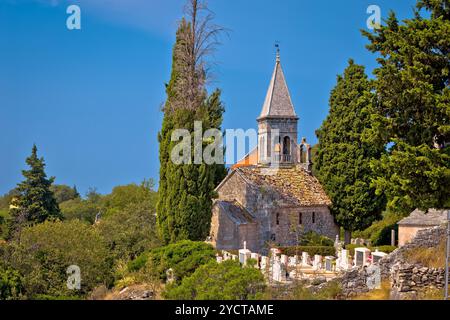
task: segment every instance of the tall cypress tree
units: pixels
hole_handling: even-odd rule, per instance
[[[224,109],[220,99],[220,93],[218,89],[208,97],[202,78],[206,75],[202,65],[190,65],[195,61],[200,61],[200,59],[190,59],[189,55],[198,44],[189,42],[195,30],[192,23],[183,19],[180,23],[177,31],[176,42],[173,49],[172,71],[170,81],[166,88],[167,99],[163,109],[164,115],[161,131],[158,133],[160,166],[159,197],[157,208],[157,219],[160,236],[165,243],[173,242],[184,239],[197,240],[204,240],[209,233],[211,217],[212,201],[215,195],[214,189],[217,183],[224,177],[225,169],[223,164],[194,164],[194,121],[202,121],[203,131],[212,128],[220,129]],[[172,162],[171,155],[172,150],[179,141],[171,141],[172,134],[175,129],[187,129],[192,136],[191,155],[192,164],[176,164]],[[191,87],[185,87],[191,82]],[[196,41],[202,41],[198,37]]]
[[[343,226],[346,231],[346,243],[350,240],[351,231],[361,230],[367,227],[379,217],[384,207],[384,197],[375,195],[375,190],[371,185],[371,179],[373,175],[370,165],[371,159],[378,159],[384,151],[383,145],[364,140],[364,130],[370,126],[371,117],[374,112],[373,105],[374,95],[371,90],[371,85],[364,71],[364,67],[356,64],[351,59],[348,66],[344,72],[343,76],[338,76],[336,87],[332,90],[329,103],[330,107],[329,115],[316,133],[319,141],[315,164],[315,171],[332,201],[331,209],[339,225]]]
[[[10,230],[10,236],[24,226],[32,224],[41,223],[49,219],[61,219],[62,217],[59,207],[50,188],[54,180],[54,177],[47,178],[45,171],[45,163],[43,158],[38,158],[36,144],[32,149],[32,154],[25,160],[31,170],[23,170],[22,173],[25,178],[23,182],[19,183],[16,189],[19,193],[17,201],[15,201],[15,207],[11,209],[12,224]]]
[[[378,161],[374,161],[373,166],[377,174],[374,184],[378,193],[385,193],[388,199],[388,207],[395,211],[407,214],[417,207],[422,209],[450,207],[450,146],[445,147],[450,141],[450,23],[450,9],[448,0],[419,0],[416,9],[424,9],[430,13],[424,16],[417,10],[413,18],[399,22],[395,14],[391,13],[385,24],[373,33],[363,32],[370,42],[367,49],[378,54],[379,67],[374,70],[376,77],[375,86],[377,93],[376,113],[370,133],[372,141],[380,141],[388,147],[389,152]]]

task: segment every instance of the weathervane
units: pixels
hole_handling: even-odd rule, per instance
[[[277,61],[281,60],[280,59],[280,48],[279,41],[275,41],[276,55]]]

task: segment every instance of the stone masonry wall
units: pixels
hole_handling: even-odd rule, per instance
[[[390,280],[391,286],[391,299],[395,300],[412,299],[417,298],[417,292],[426,287],[443,288],[445,280],[445,273],[444,269],[434,268],[429,268],[421,265],[408,263],[403,256],[406,251],[415,248],[429,248],[438,246],[442,240],[446,235],[446,226],[443,226],[420,230],[412,241],[404,246],[396,250],[379,261],[378,265],[380,269],[382,280]],[[366,283],[368,274],[366,266],[344,272],[339,278],[343,291],[344,298],[351,297],[369,291]]]

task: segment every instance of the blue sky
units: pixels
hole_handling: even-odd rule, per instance
[[[159,168],[157,134],[163,117],[159,109],[165,98],[164,83],[170,79],[171,53],[177,22],[182,17],[183,0],[0,0],[0,118],[1,124],[0,147],[0,194],[5,193],[22,180],[21,170],[26,168],[24,161],[35,142],[47,163],[47,174],[56,177],[56,183],[74,185],[83,193],[91,186],[103,193],[110,192],[113,186],[141,181],[145,178],[158,179]],[[359,30],[366,27],[367,7],[372,4],[380,6],[384,18],[392,8],[400,18],[410,17],[415,0],[347,0],[343,1],[267,0],[209,0],[209,6],[216,14],[216,22],[231,30],[216,54],[217,65],[214,85],[222,89],[226,108],[224,128],[256,128],[256,120],[263,103],[275,60],[274,42],[279,41],[281,48],[281,59],[294,105],[299,116],[299,139],[303,136],[313,143],[317,141],[314,133],[327,115],[329,93],[350,57],[366,66],[369,75],[376,65],[375,56],[365,49],[366,42]],[[68,4],[78,4],[81,9],[82,29],[69,31],[66,26]]]

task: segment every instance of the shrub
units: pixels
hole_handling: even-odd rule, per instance
[[[398,247],[387,245],[383,246],[378,246],[368,247],[368,249],[370,249],[372,251],[378,250],[378,251],[386,253],[390,253],[396,249]],[[351,256],[354,256],[355,250],[355,248],[365,247],[367,247],[363,245],[349,244],[345,246],[345,248],[350,251],[349,252]]]
[[[23,287],[23,278],[18,271],[10,268],[4,268],[0,266],[0,300],[7,300],[18,299],[22,295]]]
[[[325,236],[319,234],[313,231],[306,232],[308,233],[303,234],[299,242],[299,245],[304,246],[334,246],[334,241],[329,238]]]
[[[146,272],[151,272],[160,279],[166,281],[166,272],[168,269],[172,269],[177,282],[181,282],[184,277],[192,274],[198,267],[207,263],[215,258],[215,251],[212,246],[203,242],[195,242],[186,240],[176,243],[154,249],[149,252],[144,254],[137,258],[138,261],[134,261],[129,264],[130,270],[128,271],[136,271],[141,270],[143,265],[147,264]]]
[[[66,201],[59,204],[60,209],[63,215],[64,219],[69,220],[73,220],[77,219],[83,221],[93,224],[95,220],[95,217],[100,210],[99,204],[92,202],[88,200],[84,200],[80,198],[70,200]]]
[[[227,260],[222,263],[218,263],[215,261],[211,261],[207,264],[200,267],[190,276],[184,278],[181,284],[168,285],[164,293],[164,297],[168,299],[183,300],[253,300],[261,297],[265,289],[265,283],[263,275],[259,270],[252,267],[242,267],[238,261]]]
[[[131,205],[114,214],[105,216],[96,226],[99,230],[100,234],[105,240],[114,259],[123,259],[127,261],[135,258],[144,252],[148,251],[160,245],[156,229],[156,218],[153,210],[144,205]]]
[[[332,246],[294,246],[292,247],[284,247],[280,248],[283,254],[290,256],[293,256],[297,254],[301,254],[302,252],[306,252],[311,256],[315,255],[330,256],[334,256],[335,254],[335,248]]]
[[[105,242],[94,228],[77,220],[72,220],[65,222],[52,222],[48,221],[31,227],[24,228],[20,235],[20,239],[14,241],[8,245],[9,257],[9,265],[20,272],[23,276],[24,291],[28,298],[35,298],[42,295],[54,297],[69,296],[83,296],[95,287],[101,284],[112,284],[111,263]],[[69,290],[65,284],[68,278],[67,269],[71,265],[76,265],[80,267],[82,281],[80,290]]]
[[[355,252],[355,248],[366,247],[363,245],[351,244],[347,244],[345,247],[346,250],[349,250],[349,254],[352,256],[354,256]]]
[[[359,237],[366,239],[370,239],[372,246],[391,245],[391,230],[395,230],[398,236],[398,227],[397,223],[403,216],[393,213],[385,213],[383,219],[375,222],[369,227],[362,231],[354,233],[354,236]]]

